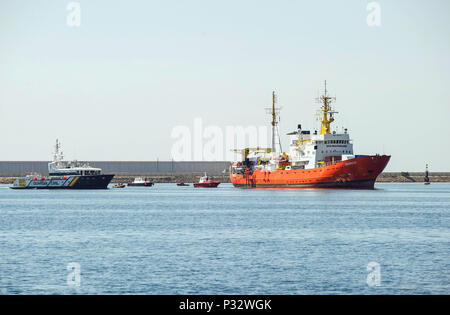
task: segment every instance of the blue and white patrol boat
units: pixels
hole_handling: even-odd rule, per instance
[[[53,161],[48,164],[49,176],[42,176],[38,174],[31,174],[24,177],[18,177],[10,188],[15,189],[106,189],[114,176],[114,174],[104,174],[100,168],[95,168],[86,163],[81,163],[77,161],[64,161],[60,143],[56,139],[55,151]]]

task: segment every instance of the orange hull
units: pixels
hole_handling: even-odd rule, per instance
[[[286,170],[275,170],[271,171],[255,170],[251,173],[245,174],[232,174],[230,171],[230,179],[235,187],[244,188],[296,189],[313,188],[339,188],[362,189],[374,189],[374,184],[377,177],[384,169],[390,160],[390,156],[382,155],[374,155],[370,156],[363,156],[330,165],[312,169]]]

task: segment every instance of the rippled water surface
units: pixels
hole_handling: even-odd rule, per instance
[[[427,186],[416,183],[378,183],[375,191],[309,190],[240,190],[223,183],[216,189],[195,189],[191,187],[178,187],[174,184],[158,184],[150,188],[109,189],[102,191],[80,191],[12,190],[6,185],[0,185],[0,294],[280,294],[450,294],[450,183],[437,183]],[[70,262],[80,265],[80,284],[75,287],[67,267]],[[370,262],[379,263],[380,270],[366,270]],[[373,277],[374,273],[380,276],[379,286],[373,286]]]

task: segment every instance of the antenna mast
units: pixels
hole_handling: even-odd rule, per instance
[[[61,146],[59,141],[60,140],[56,139],[55,149],[54,156],[54,161],[59,162],[63,160],[63,154],[61,150]]]
[[[271,124],[272,126],[272,152],[277,152],[277,140],[278,138],[279,149],[280,147],[280,152],[282,152],[281,143],[278,131],[279,114],[281,109],[280,107],[276,107],[277,99],[275,92],[274,90],[272,93],[272,107],[270,108],[266,108],[267,113],[271,115],[272,116],[272,120]]]
[[[316,102],[321,103],[322,105],[319,111],[322,116],[320,119],[321,123],[321,130],[320,135],[326,134],[330,134],[330,127],[332,122],[334,121],[333,114],[337,113],[339,112],[333,111],[332,110],[331,103],[332,103],[337,100],[336,99],[335,97],[330,97],[328,94],[327,87],[327,83],[325,79],[325,87],[324,94],[316,99]]]

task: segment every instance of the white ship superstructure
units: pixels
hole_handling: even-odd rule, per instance
[[[320,167],[330,159],[328,162],[335,162],[340,159],[345,160],[354,158],[353,151],[353,145],[347,132],[341,133],[334,132],[329,134],[324,134],[320,135],[316,133],[311,134],[309,130],[302,130],[300,124],[297,130],[288,134],[290,137],[290,145],[289,156],[292,164],[292,168],[307,168],[307,169]]]
[[[75,160],[73,161],[64,161],[64,156],[62,151],[61,146],[58,140],[56,140],[55,150],[54,154],[53,161],[48,164],[49,176],[79,175],[101,175],[102,171],[100,168],[96,168],[92,167],[87,163],[81,163]]]

